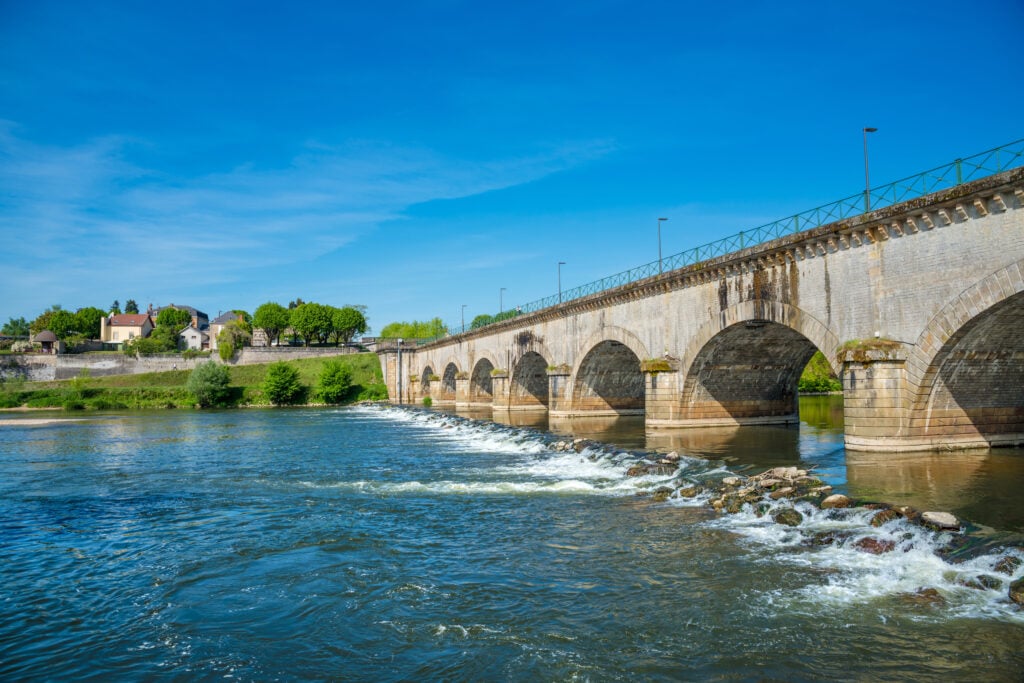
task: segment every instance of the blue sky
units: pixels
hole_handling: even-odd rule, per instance
[[[193,305],[209,313],[295,299],[368,306],[372,329],[395,320],[442,318],[449,322],[497,311],[502,286],[506,309],[556,292],[558,260],[565,289],[657,258],[657,217],[664,216],[663,249],[666,255],[855,193],[863,188],[862,126],[879,127],[870,140],[872,181],[891,181],[1023,137],[1024,4],[1018,0],[900,2],[483,2],[67,2],[0,0],[0,320],[22,316],[31,320],[49,305],[107,307],[114,300]]]

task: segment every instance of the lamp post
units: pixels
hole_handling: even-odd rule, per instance
[[[667,221],[668,218],[661,217],[657,219],[658,233],[658,249],[659,273],[663,272],[662,254],[661,233],[661,226],[662,222]]]
[[[566,264],[566,262],[558,261],[558,287],[559,303],[562,303],[561,274],[561,266]]]
[[[462,303],[461,308],[461,319],[462,331],[464,334],[465,330],[465,320],[464,315],[465,309],[467,305]]]
[[[504,312],[503,311],[503,292],[506,291],[506,288],[502,287],[499,292],[499,315]]]
[[[869,171],[868,152],[867,137],[868,133],[872,133],[877,132],[878,129],[874,127],[863,127],[863,143],[865,174],[865,213],[870,212],[870,188]]]

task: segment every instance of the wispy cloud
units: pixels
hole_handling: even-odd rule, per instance
[[[138,140],[111,136],[66,146],[41,145],[19,136],[13,123],[0,121],[0,228],[9,243],[0,259],[0,287],[7,293],[31,296],[31,291],[46,290],[45,301],[58,300],[69,284],[87,279],[96,290],[124,291],[123,282],[146,282],[148,290],[169,292],[190,272],[211,282],[235,282],[246,273],[305,262],[344,247],[384,223],[400,218],[413,205],[440,199],[456,199],[530,182],[607,154],[614,147],[606,141],[586,142],[514,158],[483,160],[452,159],[429,150],[365,141],[334,145],[310,142],[285,166],[259,169],[251,165],[190,177],[176,177],[145,165]]]

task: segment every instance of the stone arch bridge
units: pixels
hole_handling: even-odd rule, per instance
[[[850,450],[896,451],[958,449],[1024,444],[1024,167],[787,237],[423,345],[380,349],[391,400],[408,403],[430,396],[434,404],[460,407],[489,406],[498,411],[548,411],[551,416],[644,414],[648,429],[797,422],[797,381],[807,361],[820,349],[843,380],[845,443]]]

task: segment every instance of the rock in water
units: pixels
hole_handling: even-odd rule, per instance
[[[803,516],[800,512],[793,508],[784,508],[774,512],[772,515],[774,521],[779,524],[795,527],[799,525],[803,520]]]
[[[875,527],[879,527],[892,520],[902,518],[903,516],[898,510],[892,508],[880,510],[874,515],[870,521],[871,526]]]
[[[995,571],[1003,574],[1012,576],[1016,570],[1023,562],[1017,557],[1008,555],[1001,558],[996,564],[994,568]]]
[[[833,494],[824,499],[821,503],[821,509],[846,508],[851,506],[853,502],[849,497],[841,494]]]
[[[878,555],[890,552],[895,549],[896,543],[891,540],[880,539],[872,537],[865,537],[855,542],[854,545],[857,549],[867,553]]]
[[[1019,579],[1011,584],[1009,590],[1009,599],[1018,605],[1024,606],[1024,579]]]
[[[951,513],[930,511],[922,513],[921,519],[923,524],[937,530],[960,530],[960,525],[959,520]]]

